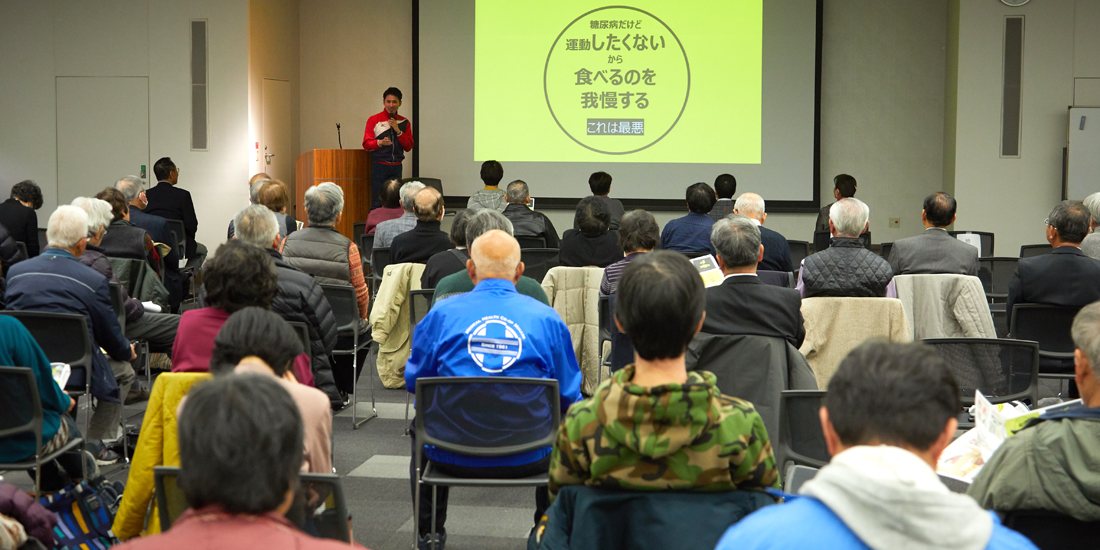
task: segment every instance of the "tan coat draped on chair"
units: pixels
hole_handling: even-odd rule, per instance
[[[907,321],[912,329],[914,339],[963,337],[972,338],[997,338],[990,311],[981,282],[977,277],[951,274],[922,274],[918,275],[898,275],[894,277],[898,298],[902,303]]]
[[[591,395],[595,389],[600,360],[598,347],[599,337],[599,288],[604,272],[604,268],[584,267],[559,267],[551,268],[542,281],[542,286],[552,305],[569,328],[575,353],[583,375],[582,392],[587,395]]]
[[[381,381],[387,389],[401,388],[405,387],[404,372],[405,364],[411,352],[409,291],[421,289],[420,281],[425,265],[417,263],[403,263],[386,266],[369,319],[372,326],[372,338],[379,345],[376,365]]]
[[[806,330],[806,338],[799,350],[805,357],[813,370],[820,389],[826,389],[829,381],[841,362],[851,350],[868,339],[883,338],[895,342],[912,342],[912,333],[900,300],[893,298],[816,297],[802,300],[801,310]]]

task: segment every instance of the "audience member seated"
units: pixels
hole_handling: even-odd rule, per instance
[[[850,198],[855,196],[857,184],[855,178],[847,174],[840,174],[834,177],[834,197],[838,201],[844,198]],[[829,231],[830,211],[835,202],[822,207],[815,223],[815,231]]]
[[[429,258],[421,277],[421,289],[434,289],[441,279],[447,276],[460,271],[465,271],[465,265],[469,257],[465,233],[467,224],[467,217],[474,215],[474,210],[467,209],[459,212],[452,222],[449,238],[453,248],[436,253]]]
[[[147,312],[144,305],[140,300],[130,297],[124,285],[121,289],[125,313],[125,334],[128,340],[143,340],[148,342],[152,351],[170,354],[180,319],[179,315],[151,311]],[[107,257],[99,246],[107,230],[112,218],[112,210],[110,204],[100,199],[79,197],[73,201],[73,205],[81,208],[88,214],[88,243],[83,253],[77,258],[79,262],[91,268],[105,277],[111,283],[120,283]],[[148,392],[139,382],[134,384],[125,401],[129,402],[148,398]]]
[[[50,217],[47,226],[48,249],[37,257],[16,264],[9,272],[5,297],[6,308],[11,310],[82,314],[86,320],[92,350],[91,395],[99,402],[91,416],[88,437],[97,462],[108,465],[120,458],[100,440],[115,440],[122,411],[121,399],[127,396],[135,374],[129,362],[136,358],[133,347],[124,335],[112,308],[107,278],[77,261],[87,245],[88,215],[81,208],[66,205],[58,207]]]
[[[1095,232],[1098,225],[1100,227],[1100,191],[1090,195],[1083,200],[1084,204],[1089,211],[1091,218],[1089,234],[1082,241],[1080,249],[1086,256],[1096,259],[1100,259],[1100,233]]]
[[[501,164],[494,160],[488,160],[481,165],[480,177],[484,184],[484,189],[476,191],[468,200],[467,209],[472,210],[491,209],[502,212],[507,205],[505,191],[499,188],[499,184],[503,177],[503,169]]]
[[[1088,233],[1091,219],[1088,209],[1079,201],[1063,201],[1052,209],[1046,221],[1046,238],[1053,248],[1052,253],[1030,258],[1021,258],[1010,281],[1006,309],[1010,319],[1015,303],[1033,303],[1080,308],[1100,299],[1100,261],[1086,256],[1080,249],[1081,243]]]
[[[392,220],[401,217],[405,211],[401,206],[400,197],[400,189],[402,185],[399,179],[395,178],[391,178],[383,182],[381,194],[381,207],[372,209],[369,213],[366,222],[365,233],[373,235],[376,231],[377,225],[382,222]]]
[[[298,229],[295,218],[286,214],[287,208],[291,202],[289,190],[285,183],[277,179],[269,179],[262,184],[257,195],[257,203],[266,207],[274,213],[276,218],[280,237],[284,238]]]
[[[621,201],[607,197],[611,188],[612,176],[603,171],[590,174],[589,183],[592,194],[591,198],[603,204],[610,215],[609,224],[609,230],[617,230],[625,211]],[[584,203],[583,199],[578,205],[575,215],[573,230],[582,230],[581,223],[582,212],[581,208]]]
[[[506,191],[507,206],[502,213],[512,222],[515,237],[540,237],[544,239],[546,248],[560,248],[559,236],[550,219],[540,212],[529,209],[530,197],[528,185],[523,180],[516,180],[508,184]]]
[[[444,376],[501,376],[558,379],[562,411],[578,400],[581,377],[568,328],[554,309],[516,292],[516,284],[523,272],[519,243],[504,231],[492,230],[476,238],[471,247],[470,277],[476,284],[474,291],[436,303],[414,331],[411,355],[406,363],[405,378],[408,391],[415,392],[417,378]],[[428,457],[445,473],[463,477],[517,478],[545,473],[550,463],[550,447],[525,454],[494,457],[475,457],[450,453],[429,447],[425,450],[426,460],[418,467],[423,468]],[[420,548],[426,548],[434,533],[437,545],[445,545],[448,487],[438,487],[435,530],[432,526],[432,488],[420,486],[419,528]],[[509,357],[489,350],[475,356],[475,350],[488,341],[506,343],[519,354]],[[546,487],[539,487],[536,491],[536,523],[549,505]],[[410,462],[412,492],[417,490],[417,464]],[[417,442],[413,436],[412,446],[414,458]],[[486,328],[471,328],[480,323]],[[524,335],[522,341],[512,334]]]
[[[395,237],[391,244],[391,263],[425,263],[434,254],[453,248],[449,235],[440,230],[441,221],[445,211],[443,198],[439,191],[433,188],[427,187],[418,192],[415,198],[414,211],[417,221],[414,228]]]
[[[696,269],[680,254],[658,250],[633,261],[623,274],[617,294],[615,321],[634,345],[635,363],[615,372],[597,388],[594,395],[572,407],[564,417],[550,461],[549,486],[551,499],[564,485],[586,485],[637,490],[716,491],[779,489],[779,476],[764,423],[750,402],[720,394],[714,374],[704,371],[686,372],[684,352],[704,321],[705,289]]]
[[[179,417],[179,448],[180,470],[178,485],[190,507],[167,531],[150,537],[134,538],[119,546],[120,550],[151,550],[187,548],[192,550],[285,548],[331,550],[350,548],[347,543],[311,537],[284,517],[295,501],[299,470],[303,461],[304,431],[303,421],[294,401],[278,382],[265,375],[243,374],[217,378],[197,386],[191,391]]]
[[[785,237],[779,233],[763,226],[766,220],[765,203],[761,196],[754,193],[744,193],[737,200],[735,204],[734,213],[745,216],[759,228],[761,242],[764,247],[764,255],[756,269],[762,270],[786,272],[795,271],[791,263],[789,246]]]
[[[719,543],[716,550],[751,550],[801,548],[836,549],[1035,549],[1023,536],[1003,527],[995,514],[986,512],[970,497],[949,491],[934,471],[939,456],[955,436],[960,405],[958,385],[936,350],[917,344],[898,344],[875,341],[864,343],[849,354],[830,381],[819,416],[832,460],[801,488],[799,497],[788,498],[785,504],[765,507],[730,527]]]
[[[250,181],[254,181],[255,183],[250,184],[249,199],[249,204],[254,205],[259,204],[259,193],[264,184],[271,180],[267,177],[257,180],[258,175],[253,177]],[[234,238],[236,232],[234,220],[230,220],[227,233],[227,239],[230,239]]]
[[[18,245],[4,226],[0,223],[0,265],[5,275],[11,266],[27,258],[18,247]]]
[[[583,198],[578,206],[575,217],[575,224],[579,223],[579,229],[571,229],[566,231],[561,239],[559,257],[560,265],[570,267],[584,267],[589,266],[604,267],[623,259],[623,252],[618,243],[618,232],[609,229],[611,217],[606,204],[597,195]]]
[[[963,242],[948,234],[945,228],[955,222],[957,202],[947,193],[939,192],[928,196],[924,201],[921,217],[925,230],[923,234],[895,241],[888,260],[895,275],[912,274],[952,274],[978,276],[978,250],[973,246]]]
[[[282,253],[287,264],[312,276],[320,283],[350,285],[355,288],[360,317],[367,318],[370,299],[370,293],[364,277],[358,246],[339,233],[334,226],[343,214],[344,202],[343,190],[334,183],[324,182],[306,190],[304,200],[309,226],[295,232],[286,238]]]
[[[686,196],[689,213],[684,217],[671,220],[665,224],[661,237],[661,248],[680,252],[690,257],[695,257],[713,253],[710,243],[710,234],[714,221],[708,215],[716,200],[715,192],[707,183],[700,182],[687,187]]]
[[[304,453],[302,471],[327,474],[332,473],[331,439],[332,416],[329,398],[320,390],[295,381],[289,369],[296,356],[303,352],[300,340],[292,327],[276,313],[255,307],[247,307],[231,315],[216,336],[210,365],[211,373],[216,377],[232,373],[241,374],[257,374],[277,379],[279,383],[289,394],[296,404],[303,421],[304,433]]]
[[[172,352],[172,372],[208,372],[216,335],[230,315],[246,307],[270,308],[278,289],[278,277],[273,260],[265,251],[237,240],[230,240],[218,248],[215,254],[203,268],[204,307],[185,311],[181,317]]]
[[[0,364],[22,366],[31,369],[34,375],[43,414],[42,425],[42,455],[47,454],[63,446],[71,439],[82,437],[72,417],[65,413],[74,409],[76,402],[63,391],[54,380],[49,361],[29,331],[15,318],[8,316],[0,316]],[[42,464],[41,487],[44,492],[55,492],[81,479],[81,450],[60,456],[59,461]],[[14,463],[32,459],[36,449],[36,440],[30,433],[0,439],[0,463]],[[18,387],[9,387],[0,381],[0,394],[15,395]],[[92,463],[88,474],[95,473],[94,461]],[[35,472],[27,471],[33,480]]]
[[[14,185],[11,190],[10,198],[0,204],[0,222],[7,230],[9,234],[13,239],[26,245],[29,257],[38,256],[46,243],[39,243],[36,211],[42,207],[43,201],[41,190],[33,180],[24,180]]]
[[[415,180],[401,185],[399,192],[403,214],[399,217],[378,223],[375,231],[374,248],[388,248],[396,236],[411,230],[416,226],[417,218],[415,214],[415,201],[417,193],[426,187],[421,183]]]
[[[491,209],[482,209],[470,215],[466,222],[466,241],[471,249],[473,243],[477,238],[491,230],[501,230],[511,235],[513,227],[511,222],[501,213]],[[475,289],[475,285],[471,273],[475,266],[473,258],[468,258],[462,270],[442,278],[436,286],[432,304],[437,303],[441,300],[455,295],[469,292]],[[539,281],[523,276],[518,281],[515,286],[519,293],[533,298],[547,305],[551,304]],[[467,255],[471,255],[468,250]]]
[[[734,214],[715,223],[712,232],[712,243],[717,252],[716,260],[725,277],[721,285],[706,290],[706,315],[701,332],[709,334],[747,334],[783,338],[797,348],[801,346],[805,337],[805,331],[801,309],[801,298],[797,290],[762,283],[756,274],[760,258],[766,255],[766,245],[762,245],[760,230],[749,217]]]
[[[733,213],[734,211],[735,202],[733,198],[736,193],[737,182],[735,177],[730,174],[722,174],[716,177],[714,184],[714,188],[717,199],[709,214],[713,221],[717,221]]]
[[[112,220],[107,232],[99,246],[105,255],[114,258],[122,258],[144,260],[159,274],[161,270],[160,254],[151,237],[145,230],[135,226],[129,221],[129,206],[121,192],[114,188],[108,188],[96,194],[94,198],[106,201],[112,208]]]
[[[983,507],[1003,513],[1020,510],[1045,510],[1086,522],[1100,522],[1100,478],[1094,465],[1100,451],[1100,398],[1100,312],[1100,303],[1093,303],[1082,309],[1074,319],[1072,333],[1075,349],[1075,379],[1084,405],[1072,409],[1044,413],[1012,437],[1005,440],[983,467],[967,492]]]
[[[330,362],[330,356],[337,339],[337,326],[331,307],[320,286],[311,276],[289,265],[277,248],[282,241],[276,232],[278,223],[273,213],[263,205],[252,205],[239,212],[233,221],[239,229],[236,238],[245,243],[265,250],[272,259],[276,268],[278,290],[271,304],[271,309],[287,321],[305,323],[309,329],[310,349],[304,351],[310,358],[310,367],[314,386],[326,394],[334,407],[339,407],[343,401],[336,388]]]
[[[191,195],[188,191],[178,187],[179,169],[169,157],[163,157],[154,164],[154,174],[158,180],[157,185],[147,191],[147,206],[143,209],[146,214],[159,216],[168,220],[182,220],[186,239],[186,248],[184,256],[188,259],[184,267],[198,270],[207,256],[207,247],[195,240],[198,223]]]
[[[600,288],[600,293],[604,295],[612,295],[616,290],[618,281],[626,267],[635,259],[657,247],[660,240],[660,232],[656,221],[652,214],[644,210],[634,210],[624,215],[618,231],[618,244],[624,253],[624,258],[606,267]]]
[[[159,216],[146,214],[143,210],[148,204],[143,181],[135,176],[126,176],[117,181],[115,186],[123,195],[129,205],[128,214],[130,223],[146,231],[155,243],[161,243],[170,247],[169,251],[164,257],[164,285],[169,293],[169,302],[173,311],[178,311],[183,297],[183,278],[180,273],[179,261],[181,250],[177,249],[176,243],[165,219]]]
[[[829,227],[832,235],[830,247],[803,259],[797,287],[803,298],[819,296],[846,297],[884,297],[894,275],[888,262],[865,248],[859,236],[868,228],[869,209],[863,202],[853,198],[843,198],[834,203],[830,209]]]

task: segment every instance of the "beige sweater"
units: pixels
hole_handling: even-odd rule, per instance
[[[951,274],[925,274],[921,275],[898,275],[894,277],[898,298],[902,303],[908,322],[913,330],[914,339],[963,337],[972,338],[997,338],[983,286],[977,277]]]
[[[799,351],[805,356],[816,377],[819,389],[826,389],[829,381],[841,362],[851,350],[868,339],[883,338],[895,342],[912,342],[912,333],[900,300],[892,298],[815,297],[802,300],[801,309],[806,330],[806,337]]]
[[[583,377],[582,392],[590,396],[595,389],[600,360],[598,349],[599,337],[599,288],[604,272],[604,268],[553,267],[544,277],[542,286],[548,297],[552,306],[559,314],[570,330],[574,351],[580,365]]]

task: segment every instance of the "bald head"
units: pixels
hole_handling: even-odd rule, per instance
[[[267,173],[260,172],[250,178],[249,183],[250,188],[259,182],[272,179]]]
[[[490,230],[477,238],[470,245],[470,251],[471,259],[467,261],[467,271],[472,281],[476,284],[485,279],[504,279],[516,283],[522,275],[524,267],[520,259],[520,247],[515,238],[502,230]]]
[[[444,211],[444,202],[441,193],[435,189],[430,187],[426,187],[416,192],[415,199],[414,212],[418,220],[423,221],[436,221],[442,218]]]

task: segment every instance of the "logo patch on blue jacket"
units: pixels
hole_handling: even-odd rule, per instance
[[[475,362],[485,371],[491,373],[500,373],[513,364],[520,356],[522,352],[522,337],[523,331],[511,320],[498,316],[490,316],[482,319],[472,325],[466,332],[468,336],[468,351]]]

